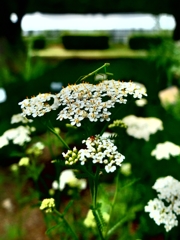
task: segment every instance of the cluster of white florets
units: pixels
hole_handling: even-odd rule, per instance
[[[143,139],[147,141],[149,140],[151,134],[155,134],[158,130],[163,130],[163,124],[161,120],[157,118],[153,117],[146,117],[148,118],[139,117],[132,115],[130,115],[125,117],[121,120],[127,125],[127,127],[126,131],[128,135],[132,136],[138,139]]]
[[[26,143],[31,141],[31,137],[30,136],[32,131],[33,133],[34,129],[33,127],[25,126],[18,126],[20,127],[10,129],[4,132],[5,133],[1,136],[0,137],[0,148],[1,148],[7,145],[12,141],[13,144],[22,146]]]
[[[180,182],[172,177],[171,176],[167,176],[167,177],[157,179],[153,187],[158,193],[158,198],[153,199],[148,202],[147,206],[145,206],[145,211],[149,213],[151,218],[153,218],[157,225],[164,224],[164,226],[167,232],[171,230],[173,227],[178,225],[177,216],[175,216],[180,214]]]
[[[52,184],[52,188],[56,190],[59,189],[61,192],[66,186],[67,185],[72,188],[78,188],[76,189],[82,190],[86,188],[87,186],[87,180],[85,179],[78,179],[75,174],[75,171],[74,171],[70,169],[65,169],[67,170],[62,171],[59,177],[59,181],[55,180]]]
[[[117,150],[117,148],[110,139],[97,135],[95,136],[90,137],[86,140],[83,140],[83,143],[86,144],[86,149],[82,149],[78,151],[75,148],[72,152],[70,149],[67,153],[63,153],[63,155],[66,161],[64,162],[68,165],[71,165],[79,161],[81,165],[84,165],[91,161],[94,164],[100,164],[100,166],[104,166],[103,167],[107,173],[116,171],[117,166],[120,167],[125,157],[120,153]]]
[[[18,145],[22,146],[26,143],[31,141],[31,137],[29,136],[32,134],[30,133],[35,131],[35,129],[34,127],[19,125],[21,126],[15,127],[17,128],[12,128],[4,132],[2,136],[0,136],[0,148],[7,146],[12,140],[12,143]],[[21,122],[25,124],[32,122],[32,120],[30,120],[24,117],[20,114],[16,114],[12,116],[11,120],[11,124],[17,123]]]
[[[49,93],[39,95],[30,99],[26,99],[19,103],[21,106],[23,112],[23,116],[28,116],[39,117],[52,110],[55,110],[61,106],[63,106],[63,108],[58,115],[57,120],[69,119],[72,125],[81,126],[81,121],[87,117],[91,122],[102,121],[110,121],[110,116],[111,114],[110,109],[114,107],[116,103],[123,104],[127,103],[127,99],[125,99],[128,95],[132,95],[135,98],[141,99],[143,96],[147,96],[145,90],[138,85],[132,82],[123,82],[112,80],[106,80],[96,85],[88,83],[83,83],[76,85],[70,85],[62,89],[61,92],[55,95]],[[49,101],[53,99],[53,103],[51,105]]]
[[[170,159],[171,156],[176,157],[174,156],[179,156],[180,154],[180,146],[168,141],[167,141],[163,143],[159,143],[155,146],[157,147],[151,152],[151,154],[153,157],[154,155],[157,160],[168,159],[166,160]]]
[[[11,124],[19,123],[22,122],[23,124],[27,124],[33,122],[33,120],[32,119],[28,119],[25,117],[23,117],[21,113],[17,113],[19,114],[14,114],[11,118]]]
[[[53,110],[56,110],[59,106],[58,96],[53,94],[47,93],[43,93],[45,94],[40,94],[29,99],[27,98],[18,104],[20,105],[23,112],[23,117],[25,117],[30,116],[35,117],[39,116],[40,117],[44,115],[44,114]],[[48,102],[52,100],[52,99],[54,100],[53,104],[51,104]]]

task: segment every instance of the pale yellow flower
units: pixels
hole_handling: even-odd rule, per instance
[[[28,166],[30,161],[31,160],[27,157],[22,157],[19,162],[18,165],[21,166]]]
[[[178,98],[179,93],[179,89],[175,86],[171,86],[173,87],[170,87],[161,91],[160,91],[158,95],[160,100],[163,107],[167,107],[168,105],[176,103],[176,102]]]
[[[83,223],[84,223],[84,225],[88,228],[94,228],[96,227],[96,223],[92,210],[89,210],[85,219]],[[104,222],[107,223],[108,223],[109,219],[110,219],[110,215],[106,212],[103,212],[102,214]]]
[[[47,213],[51,213],[55,207],[55,202],[54,198],[47,198],[49,199],[44,199],[41,203],[40,210],[43,210]]]
[[[129,163],[122,163],[120,170],[120,171],[123,175],[127,176],[131,175],[132,171],[131,173],[131,164]]]

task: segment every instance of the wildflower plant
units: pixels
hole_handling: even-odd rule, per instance
[[[1,136],[0,140],[1,147],[6,146],[11,139],[15,145],[20,137],[19,145],[24,147],[24,152],[20,156],[18,164],[12,165],[12,170],[16,176],[21,169],[25,174],[25,178],[32,178],[38,190],[38,182],[41,178],[41,174],[46,164],[39,164],[39,158],[43,158],[47,152],[47,146],[55,172],[55,176],[50,176],[52,188],[46,187],[48,191],[37,195],[41,201],[40,210],[45,213],[45,217],[51,217],[55,225],[46,231],[48,235],[54,228],[61,234],[60,228],[63,228],[63,235],[68,234],[73,239],[78,239],[82,237],[78,226],[86,227],[97,239],[108,240],[122,224],[133,221],[136,212],[144,208],[143,203],[137,203],[135,207],[128,204],[128,198],[132,193],[132,198],[139,198],[132,188],[118,194],[120,187],[125,188],[119,180],[122,176],[126,184],[131,186],[135,182],[134,165],[129,153],[124,147],[134,149],[128,145],[124,136],[128,135],[137,139],[144,139],[144,145],[150,142],[150,136],[158,131],[164,131],[163,121],[155,117],[141,117],[133,115],[128,115],[119,120],[118,116],[119,110],[128,103],[129,99],[134,100],[137,106],[143,107],[147,103],[145,86],[131,81],[127,82],[107,78],[110,74],[106,72],[106,68],[110,65],[105,63],[102,67],[83,77],[74,84],[68,85],[56,94],[48,93],[41,93],[36,96],[22,100],[19,104],[23,112],[12,117],[11,124],[25,124],[24,134],[29,130],[24,139],[20,133],[9,135],[8,131]],[[146,204],[145,209],[154,220],[157,225],[163,224],[167,232],[178,225],[179,205],[179,181],[170,176],[157,180],[153,187],[158,193],[157,197]],[[153,160],[152,155],[158,160],[169,159],[171,156],[180,156],[180,147],[168,141],[154,145],[154,138],[151,143],[155,149],[150,147],[149,159]],[[46,145],[30,135],[35,129],[31,126],[35,118],[45,125],[49,131],[57,137],[59,150],[57,155],[53,154],[54,140],[50,143],[52,139],[48,137]],[[101,183],[106,179],[110,179],[116,177],[116,184],[109,193],[105,193]],[[88,194],[88,203],[81,215],[77,201],[81,202],[84,191]],[[101,69],[105,69],[105,74],[93,81],[87,82],[88,77],[98,74]],[[67,189],[68,200],[62,204]],[[77,220],[78,224],[74,224]]]
[[[145,207],[145,211],[150,213],[149,214],[152,219],[153,218],[157,225],[164,224],[165,229],[168,233],[171,229],[179,224],[178,223],[177,217],[180,213],[180,182],[171,176],[161,178],[157,179],[155,183],[152,188],[156,190],[158,194],[157,198],[154,199],[149,201],[148,203]]]
[[[110,80],[105,79],[94,83],[82,82],[88,78],[88,77],[98,73],[101,69],[105,69],[106,76],[111,74],[107,73],[106,69],[109,64],[105,63],[104,65],[81,79],[80,82],[64,87],[58,94],[42,93],[19,102],[22,112],[22,116],[29,119],[38,118],[45,119],[46,127],[57,136],[63,147],[61,157],[53,161],[55,166],[62,165],[67,171],[71,170],[66,181],[62,182],[62,175],[59,176],[60,184],[55,180],[52,185],[55,189],[63,190],[66,183],[70,186],[74,185],[79,186],[81,179],[88,182],[91,195],[91,204],[89,208],[91,216],[91,221],[97,229],[100,240],[106,240],[121,223],[117,223],[112,228],[108,229],[107,223],[112,219],[108,212],[108,221],[101,209],[101,203],[98,202],[98,188],[100,183],[101,175],[105,176],[112,173],[118,172],[117,179],[119,175],[119,169],[124,161],[123,149],[119,149],[115,144],[113,139],[103,134],[111,122],[115,118],[117,110],[123,105],[127,103],[130,96],[137,100],[147,96],[145,88],[138,84],[131,81],[127,82],[112,79]],[[64,121],[64,125],[69,124],[75,128],[76,134],[79,134],[80,140],[75,146],[70,147],[68,143],[55,129],[49,121],[47,121],[49,112],[53,112],[57,111],[56,120],[56,124]],[[46,198],[42,203],[40,209],[55,213],[64,223],[68,228],[73,239],[79,239],[68,222],[65,216],[72,204],[71,200],[62,214],[56,208],[53,199],[52,204],[46,203]],[[118,189],[117,187],[112,206],[114,206]],[[125,126],[121,121],[120,125]],[[84,221],[86,225],[87,220]]]

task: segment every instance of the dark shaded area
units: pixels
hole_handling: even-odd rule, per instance
[[[132,0],[94,0],[79,0],[74,2],[73,0],[50,0],[52,1],[46,0],[25,0],[27,1],[19,0],[1,0],[0,17],[0,37],[5,37],[11,44],[17,42],[20,37],[21,30],[20,26],[22,18],[26,13],[32,13],[38,11],[44,13],[64,14],[69,13],[102,13],[106,14],[111,13],[148,13],[157,14],[166,13],[173,14],[175,18],[176,22],[176,27],[174,35],[175,40],[179,39],[180,32],[178,34],[180,27],[179,28],[180,23],[179,14],[180,4],[178,0],[164,0],[166,1],[154,0],[151,1],[147,0],[140,0],[136,1],[136,3]],[[16,23],[12,23],[9,17],[12,12],[16,13],[18,17],[18,21]]]
[[[180,40],[180,1],[176,0],[172,0],[171,2],[170,0],[170,7],[172,14],[174,17],[176,24],[173,35],[173,38],[175,41]]]

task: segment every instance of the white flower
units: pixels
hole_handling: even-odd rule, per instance
[[[114,133],[106,132],[105,132],[102,134],[102,138],[106,138],[104,139],[109,138],[114,136]]]
[[[71,125],[76,125],[77,127],[81,126],[81,120],[85,119],[81,116],[76,114],[74,117],[74,119],[71,119]]]
[[[112,172],[114,172],[116,170],[116,166],[111,164],[112,163],[110,163],[106,165],[105,168],[105,169],[107,173]]]
[[[166,108],[169,105],[173,104],[177,102],[179,93],[179,89],[175,86],[171,86],[173,87],[170,87],[159,92],[158,96],[159,96],[162,106]]]
[[[14,145],[15,144],[22,146],[26,142],[30,142],[31,140],[30,133],[31,135],[31,128],[27,126],[18,126],[20,127],[10,129],[4,132],[4,133],[0,138],[0,148],[9,144],[9,140],[12,140]]]
[[[164,177],[157,179],[155,183],[152,188],[156,190],[159,193],[158,196],[160,199],[164,199],[169,202],[172,201],[174,201],[174,198],[178,198],[180,201],[180,182],[172,177],[173,176],[166,176],[168,177]]]
[[[9,198],[4,199],[1,203],[1,205],[6,211],[7,209],[7,211],[12,213],[14,209],[14,206],[11,199]]]
[[[180,155],[180,146],[177,145],[171,142],[167,141],[166,142],[157,144],[155,149],[151,152],[151,155],[156,157],[157,160],[166,159],[170,159],[170,156],[176,156]]]
[[[43,93],[45,94],[40,94],[35,97],[33,97],[30,99],[26,99],[21,102],[19,102],[19,106],[20,105],[23,112],[23,114],[22,114],[24,117],[29,116],[37,117],[38,116],[42,116],[46,113],[51,111],[52,110],[56,110],[59,106],[62,103],[60,103],[58,98],[57,95],[55,95],[48,93]],[[54,100],[53,104],[50,105],[49,103],[51,99],[55,99]]]
[[[81,126],[81,122],[84,118],[88,118],[90,121],[95,122],[99,120],[102,121],[110,121],[111,112],[107,110],[109,110],[115,106],[115,103],[122,104],[126,104],[127,100],[128,99],[124,99],[129,95],[133,95],[134,98],[142,98],[142,96],[147,96],[146,92],[137,84],[130,82],[123,82],[112,80],[106,80],[95,85],[88,83],[81,83],[77,85],[69,85],[65,88],[64,88],[56,95],[45,93],[47,94],[40,94],[37,96],[30,99],[26,99],[19,103],[21,106],[23,113],[23,117],[28,116],[39,117],[52,110],[55,110],[61,106],[61,109],[58,115],[57,120],[69,119],[72,125]],[[51,105],[50,100],[55,100]]]
[[[23,123],[29,123],[33,121],[34,120],[28,119],[25,117],[23,117],[21,113],[18,114],[16,114],[12,116],[11,120],[11,124],[22,122]]]
[[[129,163],[122,163],[121,168],[120,170],[123,175],[127,176],[131,175],[131,164]]]
[[[69,152],[62,154],[66,160],[65,163],[66,164],[70,165],[75,163],[79,161],[82,166],[91,162],[94,164],[100,164],[101,167],[104,168],[107,173],[116,171],[117,166],[121,166],[121,164],[125,158],[122,154],[117,151],[117,147],[114,145],[113,140],[107,138],[103,136],[95,135],[97,136],[92,136],[87,139],[82,141],[86,145],[86,149],[80,149],[73,157],[71,149],[67,151]]]
[[[147,100],[143,98],[142,99],[136,100],[135,103],[138,107],[142,107],[147,104]]]
[[[87,183],[85,179],[77,179],[73,171],[73,170],[68,169],[70,170],[65,170],[61,172],[59,180],[59,185],[57,181],[54,181],[52,184],[52,188],[55,189],[60,189],[61,191],[65,188],[66,184],[73,188],[77,188],[81,190],[85,189],[87,185]]]
[[[7,138],[3,135],[0,137],[0,148],[1,148],[9,144],[9,142]]]
[[[0,103],[2,103],[6,101],[7,97],[6,92],[4,88],[0,88]]]
[[[155,200],[150,200],[145,208],[145,212],[149,212],[150,217],[153,218],[157,225],[164,224],[164,226],[167,232],[171,230],[173,227],[178,225],[177,216],[175,216],[180,214],[180,182],[172,177],[173,176],[166,176],[168,177],[158,178],[153,187],[158,193],[158,198],[153,199]]]
[[[122,119],[125,124],[127,125],[127,129],[126,130],[127,134],[134,137],[138,139],[143,139],[147,141],[149,140],[150,135],[155,133],[159,130],[163,130],[163,125],[161,120],[157,118],[151,117],[149,118],[137,117],[133,115],[129,115]]]

